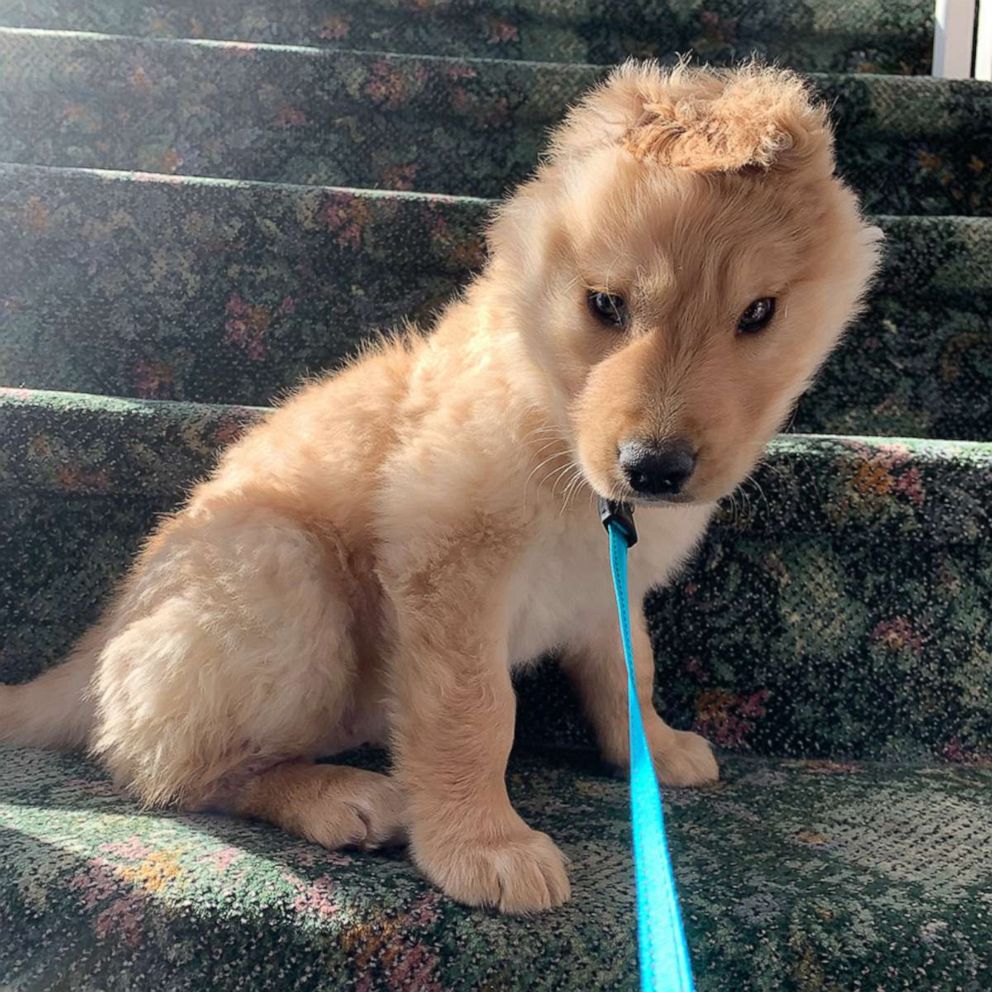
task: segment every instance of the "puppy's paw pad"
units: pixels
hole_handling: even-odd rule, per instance
[[[657,773],[661,783],[670,786],[696,786],[719,781],[719,767],[710,745],[705,739],[696,733],[685,731],[675,731],[675,743],[664,748],[654,747],[653,754]]]
[[[494,907],[507,914],[527,914],[544,911],[564,903],[570,898],[570,887],[564,855],[547,835],[533,830],[510,837],[492,841],[461,840],[430,855],[417,854],[417,859],[426,874],[453,899],[472,906]]]

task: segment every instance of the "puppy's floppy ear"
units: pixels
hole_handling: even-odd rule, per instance
[[[808,178],[826,177],[833,173],[833,139],[825,108],[814,101],[801,79],[792,72],[750,64],[730,70],[694,69],[683,65],[665,71],[656,64],[629,61],[612,72],[605,82],[574,108],[552,139],[552,161],[583,156],[603,146],[622,146],[636,158],[669,167],[700,172],[791,171],[802,169]]]

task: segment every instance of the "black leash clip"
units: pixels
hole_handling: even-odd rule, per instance
[[[609,532],[612,523],[618,524],[623,532],[628,549],[632,547],[637,543],[638,537],[633,517],[634,509],[631,504],[624,502],[609,500],[599,497],[598,504],[600,516],[605,529]]]

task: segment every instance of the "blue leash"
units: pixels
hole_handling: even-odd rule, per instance
[[[659,787],[645,733],[636,691],[630,622],[627,577],[627,552],[637,540],[632,508],[628,504],[600,500],[600,514],[609,536],[611,566],[628,681],[631,801],[636,888],[640,984],[641,992],[692,992],[694,987],[690,960],[666,835]]]

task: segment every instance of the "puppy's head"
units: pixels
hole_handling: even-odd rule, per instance
[[[491,230],[492,270],[503,301],[558,398],[585,478],[601,496],[647,501],[707,502],[728,493],[748,474],[856,310],[877,262],[878,231],[862,222],[854,195],[834,176],[832,136],[825,112],[792,73],[754,66],[725,71],[680,68],[667,72],[652,64],[627,63],[576,107],[554,136],[549,158],[534,178],[503,206]]]

